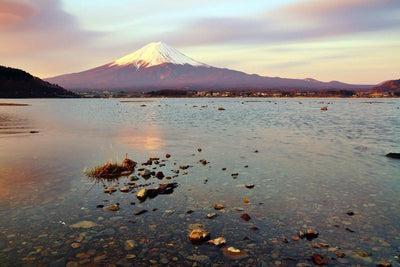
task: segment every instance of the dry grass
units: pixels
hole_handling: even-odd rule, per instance
[[[84,170],[84,174],[89,177],[91,178],[95,178],[106,179],[110,180],[118,178],[125,172],[133,172],[136,165],[136,161],[135,163],[132,159],[125,158],[122,163],[123,164],[120,164],[116,162],[109,162],[105,164],[98,166],[88,170]]]

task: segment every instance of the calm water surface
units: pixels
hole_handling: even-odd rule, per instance
[[[371,99],[150,99],[146,102],[121,103],[118,99],[4,100],[0,102],[27,103],[32,106],[0,106],[0,266],[34,266],[40,264],[55,266],[111,263],[122,266],[141,265],[211,265],[277,265],[294,266],[299,263],[312,263],[311,256],[316,253],[327,258],[330,265],[374,265],[378,262],[391,262],[392,266],[400,266],[396,257],[400,254],[400,161],[384,157],[388,152],[400,152],[400,99],[382,99],[370,104]],[[127,155],[141,164],[151,157],[165,158],[166,152],[172,155],[159,169],[168,177],[181,165],[191,165],[186,176],[182,170],[177,178],[140,180],[135,183],[152,188],[163,182],[176,182],[178,186],[172,194],[158,196],[141,203],[136,198],[136,192],[104,194],[104,186],[116,185],[120,188],[127,185],[129,179],[125,177],[116,182],[105,182],[88,179],[82,170],[113,160],[121,160]],[[239,249],[248,256],[238,261],[224,255],[221,249],[206,245],[192,245],[188,240],[189,232],[200,225],[211,232],[211,238],[225,236],[228,245]],[[313,240],[292,240],[299,230],[316,229],[320,236]],[[96,207],[120,203],[120,210],[115,212]],[[82,221],[91,221],[91,228],[75,228],[70,226]],[[245,211],[252,219],[247,222],[239,218]],[[213,208],[217,202],[226,206],[218,212]],[[204,216],[208,213],[217,213],[217,217],[209,220]],[[133,213],[144,209],[149,212],[137,216]],[[363,250],[365,258],[360,256],[353,250]],[[344,258],[336,257],[338,251],[346,253]],[[255,184],[254,189],[247,189],[244,184]],[[198,162],[205,158],[209,163],[204,166]],[[321,242],[330,247],[315,248]],[[125,244],[128,239],[133,245],[129,248]],[[328,106],[328,111],[319,110],[324,105]],[[234,180],[232,173],[240,173]],[[353,216],[346,215],[352,210]]]

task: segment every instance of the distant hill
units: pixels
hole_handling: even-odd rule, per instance
[[[371,91],[376,92],[387,92],[400,93],[400,79],[396,79],[398,80],[393,80],[387,81],[377,86],[372,88]]]
[[[46,98],[69,97],[78,97],[75,93],[68,91],[57,85],[52,84],[44,81],[37,77],[35,77],[28,73],[24,71],[18,69],[2,66],[0,66],[0,98]]]
[[[369,85],[354,85],[335,81],[327,82],[322,82],[311,78],[305,79],[294,79],[253,75],[238,71],[222,68],[217,68],[197,61],[183,54],[174,48],[162,42],[153,42],[130,54],[107,64],[82,72],[63,75],[45,79],[52,83],[56,83],[68,89],[103,90],[119,90],[148,91],[168,89],[191,90],[214,90],[245,89],[294,89],[319,90],[334,89],[357,90],[367,90],[372,87]]]

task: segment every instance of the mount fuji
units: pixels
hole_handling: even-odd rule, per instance
[[[162,42],[152,42],[132,53],[107,64],[86,71],[58,76],[44,79],[50,83],[57,84],[67,89],[122,90],[136,90],[145,91],[167,89],[207,89],[211,90],[228,89],[362,89],[372,87],[365,85],[352,85],[334,81],[328,82],[322,82],[311,78],[303,79],[293,79],[274,77],[267,77],[254,74],[250,75],[243,72],[222,68],[213,67],[195,60],[183,54],[174,48]]]

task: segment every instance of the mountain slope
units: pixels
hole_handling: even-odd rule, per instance
[[[75,97],[77,95],[64,89],[59,86],[51,84],[31,75],[24,71],[18,69],[2,66],[0,66],[0,98],[17,98],[22,97],[27,98],[46,97],[50,98],[57,97]]]
[[[112,62],[96,68],[81,72],[53,77],[46,80],[52,83],[56,83],[66,88],[75,89],[111,89],[138,90],[177,89],[297,89],[360,89],[369,88],[372,86],[358,85],[351,85],[334,81],[326,83],[311,79],[292,79],[273,77],[265,77],[257,75],[251,75],[243,72],[220,68],[213,67],[196,61],[184,55],[177,50],[161,42],[148,44],[135,52]]]
[[[400,92],[400,79],[396,79],[398,80],[392,80],[384,82],[381,84],[377,86],[372,88],[371,91],[376,92]]]

